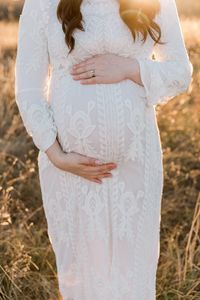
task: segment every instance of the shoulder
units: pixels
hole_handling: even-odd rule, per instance
[[[171,23],[175,17],[177,20],[178,14],[178,12],[176,2],[175,0],[160,0],[160,10],[156,17],[156,20],[159,24],[166,23],[169,25],[168,23]]]
[[[51,7],[54,6],[55,6],[56,1],[58,4],[58,0],[25,0],[21,15],[21,16],[25,17],[28,16],[28,17],[37,19],[44,22],[44,24],[48,24]]]
[[[50,7],[56,2],[58,2],[58,0],[25,0],[24,3],[22,11],[23,14],[25,14],[32,11],[43,12],[43,13],[47,12]]]
[[[170,13],[176,11],[177,11],[177,7],[176,2],[175,0],[160,0],[160,10],[162,14]]]

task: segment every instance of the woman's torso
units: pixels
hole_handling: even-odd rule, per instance
[[[49,88],[49,98],[54,114],[55,121],[58,128],[58,136],[61,144],[65,151],[76,151],[85,154],[97,157],[106,161],[112,160],[118,162],[130,159],[137,159],[143,162],[143,158],[145,124],[146,112],[151,113],[154,121],[154,111],[153,107],[147,108],[145,104],[145,92],[144,88],[130,80],[124,80],[119,83],[111,84],[81,85],[79,81],[75,81],[69,73],[71,66],[96,54],[112,53],[126,57],[138,57],[143,58],[150,57],[153,49],[153,42],[149,37],[143,45],[139,35],[134,43],[132,35],[130,30],[121,18],[119,11],[119,2],[116,0],[83,0],[81,9],[85,31],[75,30],[74,34],[75,42],[75,49],[68,56],[68,51],[61,25],[57,19],[56,11],[59,0],[47,0],[52,3],[48,8],[47,28],[48,36],[48,44],[51,68],[51,78]]]

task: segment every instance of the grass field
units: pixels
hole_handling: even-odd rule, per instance
[[[14,95],[14,68],[17,38],[17,20],[21,10],[20,1],[0,0],[0,140],[0,278],[0,300],[54,300],[58,298],[55,258],[47,234],[47,226],[42,205],[36,160],[38,151],[24,129],[23,125],[16,106]],[[194,79],[188,93],[178,96],[165,105],[157,106],[157,113],[164,155],[164,172],[165,180],[162,207],[161,238],[161,250],[157,278],[157,300],[200,300],[200,294],[200,113],[200,37],[199,33],[200,25],[200,1],[179,0],[177,1],[188,51],[194,67]]]

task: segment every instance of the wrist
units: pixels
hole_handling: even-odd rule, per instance
[[[58,138],[56,138],[54,143],[46,150],[46,153],[49,159],[52,163],[56,165],[57,163],[61,163],[60,162],[63,158],[64,153],[57,139]]]
[[[129,79],[133,80],[131,79],[135,76],[136,70],[136,64],[135,59],[130,58],[126,58],[126,60],[124,66],[125,66],[124,75],[125,79]]]
[[[140,67],[138,61],[134,58],[128,58],[126,59],[125,68],[125,79],[127,79],[131,80],[136,83],[140,85],[142,85],[142,83],[140,75]]]
[[[62,166],[65,165],[66,165],[66,157],[67,153],[63,151],[59,151],[61,152],[57,152],[54,157],[52,162],[53,162],[54,165],[58,168],[62,169]]]

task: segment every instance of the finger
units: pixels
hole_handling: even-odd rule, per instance
[[[97,180],[102,181],[102,180],[107,178],[111,178],[114,176],[110,175],[104,175],[106,174],[100,176],[100,175],[94,177],[93,176],[91,180]]]
[[[94,78],[92,77],[91,68],[90,70],[84,73],[82,73],[78,75],[73,75],[73,79],[76,80],[87,79]],[[98,75],[97,72],[96,70],[96,75]]]
[[[97,170],[94,170],[99,173],[106,173],[111,171],[116,168],[116,165],[111,165],[107,166],[93,167]]]
[[[92,174],[91,175],[91,176],[103,178],[104,177],[112,177],[113,176],[111,172],[110,174],[108,170],[106,172],[102,172],[101,174],[101,172],[97,172],[96,174],[96,172]]]
[[[86,180],[87,178],[87,180],[101,184],[102,182],[102,180],[98,178],[89,178],[85,177]]]
[[[87,155],[80,154],[80,160],[79,164],[85,166],[89,166],[93,167],[95,166],[97,167],[102,166],[113,167],[117,167],[117,164],[113,162],[104,162],[98,159],[98,158],[86,156]]]
[[[100,180],[102,180],[106,178],[112,178],[113,177],[112,174],[107,175],[109,174],[105,175],[107,174],[101,174],[103,175],[99,175],[94,178],[96,178]]]
[[[95,63],[96,59],[99,55],[94,55],[94,56],[87,59],[82,62],[79,63],[73,66],[74,69],[75,67],[75,69],[86,65],[87,64]]]
[[[98,175],[98,178],[109,178],[113,177],[112,173],[103,173],[102,175]]]
[[[98,179],[93,179],[92,181],[96,182],[97,183],[102,184],[102,180]]]
[[[104,172],[108,170],[112,170],[112,169],[116,168],[116,164],[112,163],[108,164],[110,163],[106,164],[98,165],[84,165],[82,166],[82,170],[89,171],[100,172]]]
[[[76,68],[71,70],[70,73],[73,75],[77,75],[83,73],[84,73],[95,68],[95,65],[92,63],[88,63],[90,64],[86,64],[81,67],[76,67]]]
[[[90,177],[96,177],[103,176],[104,173],[105,175],[105,172],[100,172],[91,171],[87,171],[83,170],[82,173],[80,170],[79,173],[80,174],[83,176]],[[110,172],[108,170],[106,172]]]
[[[97,177],[103,178],[104,177],[112,177],[113,175],[114,174],[110,173],[111,172],[107,170],[106,172],[92,172],[94,171],[88,172],[84,172],[83,174],[84,176]]]
[[[115,168],[116,167],[111,165],[109,166],[101,166],[99,167],[95,166],[91,166],[83,167],[82,172],[86,173],[89,174],[87,173],[94,175],[101,175],[101,174],[109,172]]]
[[[97,158],[85,156],[86,155],[82,155],[80,164],[83,165],[90,165],[94,166],[99,165],[99,160]]]
[[[94,84],[101,83],[102,79],[102,77],[100,76],[94,76],[96,77],[92,77],[87,79],[83,79],[79,82],[84,85],[90,84]]]
[[[105,173],[101,175],[91,176],[93,177],[88,176],[90,177],[86,176],[82,176],[85,178],[91,181],[93,181],[97,182],[95,181],[102,182],[102,179],[105,178],[111,178],[114,176],[110,173]]]

